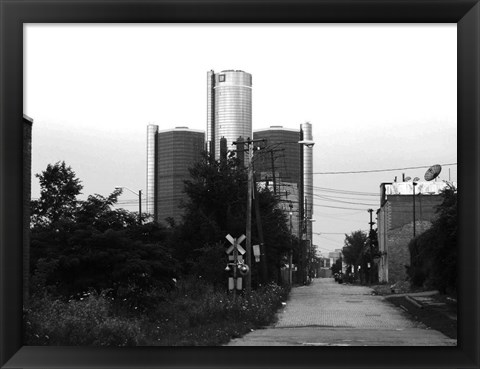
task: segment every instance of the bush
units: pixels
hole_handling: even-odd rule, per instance
[[[408,269],[408,274],[413,286],[421,286],[438,289],[442,293],[455,293],[457,288],[457,235],[458,229],[457,206],[457,191],[452,187],[444,190],[442,194],[443,200],[442,204],[437,207],[437,217],[434,221],[431,228],[426,231],[410,242],[409,247],[411,258],[411,265]]]
[[[209,284],[199,279],[189,279],[187,280],[179,281],[177,290],[171,293],[168,300],[158,306],[156,314],[145,329],[150,330],[147,335],[153,340],[153,344],[162,345],[216,345],[224,343],[233,337],[238,337],[248,332],[252,329],[263,327],[273,322],[277,309],[281,306],[281,302],[286,300],[289,290],[272,283],[252,292],[249,296],[239,292],[235,299],[231,293],[216,290]]]
[[[31,307],[24,311],[24,317],[26,344],[31,345],[62,345],[127,346],[138,345],[146,341],[140,329],[140,324],[137,320],[111,316],[111,306],[104,295],[89,294],[80,300],[72,300],[65,302],[47,296],[31,298]]]

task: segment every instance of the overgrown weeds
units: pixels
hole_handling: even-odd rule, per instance
[[[26,345],[78,345],[111,346],[161,345],[172,346],[221,345],[254,329],[269,325],[274,321],[276,312],[288,295],[289,289],[272,283],[253,291],[248,295],[241,293],[234,297],[232,293],[216,290],[210,285],[198,279],[178,281],[176,288],[167,295],[163,294],[158,304],[145,311],[118,309],[117,302],[103,294],[88,294],[80,300],[60,301],[48,296],[34,297],[29,308],[25,310],[25,319]]]

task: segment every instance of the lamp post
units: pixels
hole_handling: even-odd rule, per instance
[[[115,189],[126,189],[133,193],[134,195],[138,196],[139,200],[139,224],[142,224],[142,204],[141,206],[142,200],[142,190],[140,190],[139,189],[138,194],[136,192],[125,186],[116,186]]]

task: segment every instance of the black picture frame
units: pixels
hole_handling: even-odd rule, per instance
[[[67,0],[0,0],[1,29],[0,158],[0,366],[7,369],[22,368],[289,368],[479,368],[479,221],[479,155],[480,20],[480,0],[273,0],[243,1],[189,0],[89,1]],[[290,347],[286,348],[264,347],[146,347],[124,348],[54,347],[23,346],[22,311],[22,130],[23,104],[23,23],[121,23],[135,23],[346,23],[457,23],[458,51],[458,168],[460,225],[458,328],[459,326],[458,347]]]

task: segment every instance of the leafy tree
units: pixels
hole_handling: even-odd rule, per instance
[[[40,180],[40,198],[36,201],[32,201],[32,219],[33,225],[47,226],[55,223],[61,220],[73,220],[75,211],[77,206],[77,201],[76,197],[80,194],[83,187],[80,180],[76,176],[74,171],[62,161],[54,164],[48,164],[46,170],[39,174],[34,175]]]
[[[367,240],[367,236],[365,232],[359,230],[353,232],[349,235],[346,234],[345,237],[344,245],[342,252],[344,259],[345,263],[349,266],[354,266],[354,278],[357,279],[358,275],[358,266],[364,264],[364,250],[365,244]]]
[[[31,270],[33,274],[32,281],[38,292],[46,291],[64,298],[78,297],[92,289],[99,293],[107,289],[113,298],[118,297],[138,308],[151,296],[152,291],[169,290],[174,286],[173,279],[176,275],[177,264],[167,246],[168,231],[158,224],[139,225],[137,216],[125,210],[112,208],[122,190],[116,190],[106,197],[97,194],[89,196],[86,201],[77,201],[73,195],[62,197],[68,203],[41,201],[43,214],[62,214],[51,219],[44,217],[40,219],[40,223],[34,223],[31,233]],[[68,188],[72,188],[71,183],[80,183],[74,177],[72,169],[68,167],[70,181],[58,181],[58,176],[42,176],[43,199],[49,199],[48,188],[55,188],[56,193],[75,193],[62,188],[62,182]],[[53,167],[49,166],[46,172],[50,173]],[[45,223],[42,219],[48,219],[49,223]],[[67,168],[64,164],[59,168]],[[49,180],[55,181],[54,185]]]
[[[247,174],[245,168],[239,164],[238,160],[231,157],[226,160],[216,161],[206,153],[202,161],[194,165],[190,170],[191,179],[185,182],[185,192],[188,196],[188,201],[184,204],[185,214],[181,223],[176,226],[174,234],[175,256],[182,264],[184,273],[189,274],[199,273],[199,255],[206,257],[205,251],[212,257],[216,254],[223,271],[226,263],[226,255],[224,251],[226,247],[225,235],[230,234],[235,238],[245,233],[245,227],[247,191]],[[277,208],[277,201],[273,195],[268,189],[258,190],[258,201],[263,229],[265,247],[267,251],[267,267],[269,280],[278,280],[283,257],[291,247],[291,243],[286,220],[284,213]],[[259,244],[260,240],[256,225],[256,215],[252,204],[252,244]],[[253,263],[252,268],[252,285],[258,282],[259,266]],[[204,269],[210,266],[205,265],[202,271],[203,275],[213,275]],[[213,270],[218,267],[212,264],[209,268]],[[211,248],[221,249],[216,252]],[[209,282],[216,283],[214,278]],[[222,286],[226,285],[223,279]]]
[[[412,284],[416,286],[420,286],[424,285],[438,289],[443,293],[454,293],[457,288],[457,255],[458,251],[457,244],[458,227],[457,206],[457,190],[452,186],[448,186],[441,194],[443,200],[436,210],[437,217],[433,222],[431,228],[416,237],[409,245],[411,257],[411,264],[408,271]]]
[[[332,274],[339,273],[342,271],[342,259],[340,256],[331,267],[330,269],[332,270]]]

